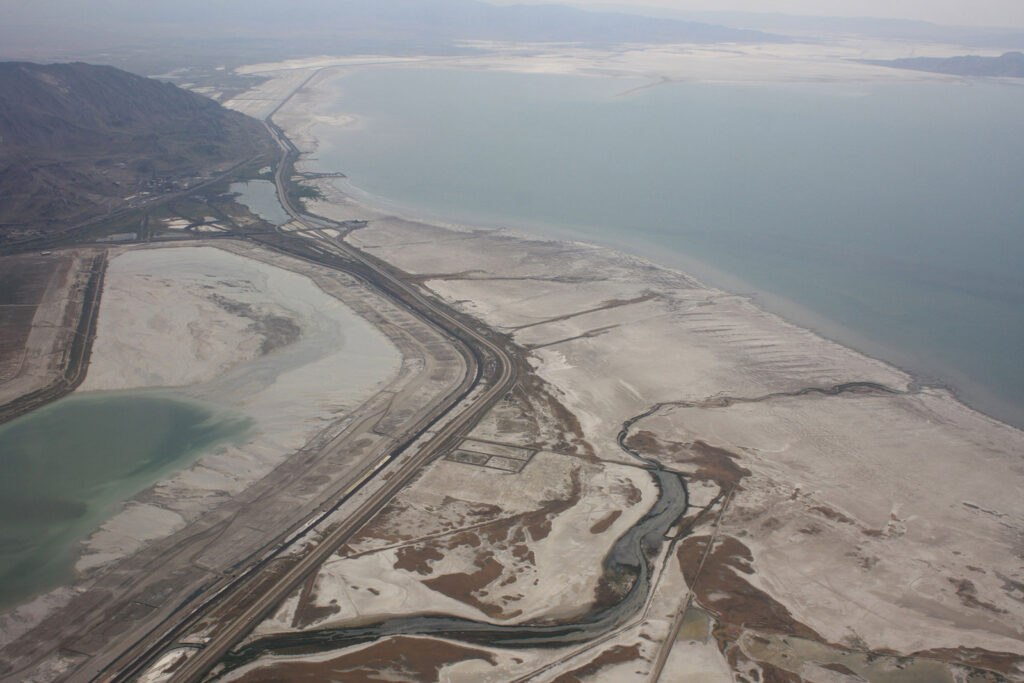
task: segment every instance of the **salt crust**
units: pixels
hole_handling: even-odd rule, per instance
[[[1015,559],[1024,520],[1019,455],[1024,449],[1023,433],[966,408],[945,391],[931,389],[903,394],[783,397],[725,407],[666,407],[641,425],[665,441],[702,441],[731,451],[750,472],[723,522],[722,532],[740,539],[752,551],[755,574],[743,577],[784,605],[798,619],[831,640],[905,652],[926,648],[967,646],[1024,653],[1024,610],[1006,587],[1024,579]],[[313,209],[336,220],[370,219],[370,226],[350,234],[350,241],[414,274],[431,274],[426,286],[453,305],[508,333],[532,350],[532,365],[576,416],[599,458],[628,462],[613,440],[623,421],[662,402],[696,403],[726,397],[753,399],[814,387],[825,389],[850,381],[871,382],[901,393],[912,388],[911,378],[897,369],[829,341],[763,311],[750,302],[644,260],[592,246],[542,240],[500,231],[432,225],[390,216],[362,205],[325,180],[320,185],[329,198]],[[802,82],[942,79],[948,77],[889,71],[845,62],[845,57],[897,57],[906,46],[860,43],[739,48],[659,47],[600,54],[562,46],[507,50],[503,57],[452,58],[451,65],[474,68],[638,76],[651,78]],[[651,619],[608,642],[630,643],[641,636],[663,638],[683,587],[669,562],[651,601]],[[689,643],[671,654],[670,665],[694,654],[673,674],[676,681],[707,675],[728,679],[727,669],[711,649]],[[279,118],[312,150],[317,125],[298,108],[284,109]],[[956,585],[969,577],[975,589],[973,604],[956,593]],[[604,681],[630,678],[627,667],[601,673]],[[646,293],[657,294],[639,304],[608,306]],[[326,58],[297,67],[320,68],[339,63]],[[430,598],[439,609],[456,608],[435,593]],[[315,89],[308,89],[302,106],[315,99]],[[466,668],[485,680],[478,663]]]
[[[200,458],[194,465],[157,486],[159,505],[135,502],[104,523],[88,541],[75,569],[87,572],[133,552],[148,541],[171,534],[210,505],[267,474],[284,456],[300,447],[340,411],[353,408],[394,376],[400,356],[386,338],[333,297],[323,292],[307,277],[258,260],[262,252],[243,249],[239,255],[221,248],[179,246],[155,249],[126,250],[110,261],[90,368],[79,392],[178,387],[174,395],[220,405],[255,423],[244,443],[225,446]],[[266,326],[284,326],[281,348],[266,349],[275,339]]]

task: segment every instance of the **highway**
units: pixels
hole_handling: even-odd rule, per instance
[[[452,310],[407,283],[387,264],[319,231],[326,222],[303,215],[289,200],[287,188],[298,151],[270,119],[286,100],[265,119],[282,152],[274,175],[282,207],[305,228],[302,236],[283,233],[253,238],[265,246],[348,273],[364,282],[426,322],[441,330],[464,356],[467,371],[454,395],[440,398],[438,406],[401,435],[395,435],[390,453],[365,470],[333,500],[322,502],[303,524],[271,551],[257,557],[233,577],[135,642],[130,648],[99,676],[99,680],[116,681],[133,679],[201,622],[209,639],[175,671],[173,681],[198,681],[245,635],[385,505],[428,463],[454,445],[517,382],[516,363],[508,350]],[[290,553],[308,532],[342,509],[348,516],[330,530],[324,538],[299,552]]]

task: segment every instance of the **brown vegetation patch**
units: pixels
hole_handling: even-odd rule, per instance
[[[579,455],[589,459],[595,458],[592,446],[586,441],[582,427],[577,417],[560,402],[549,389],[547,383],[534,374],[531,367],[526,362],[520,362],[519,384],[513,393],[519,401],[525,417],[536,424],[538,436],[546,432],[551,433],[544,442],[537,442],[523,446]],[[543,430],[541,425],[548,425],[549,429]]]
[[[810,510],[817,512],[823,516],[833,521],[854,525],[856,524],[855,520],[832,508],[824,505],[812,506]]]
[[[247,683],[272,683],[300,681],[344,681],[348,683],[378,683],[382,681],[438,681],[441,670],[446,666],[467,660],[480,659],[496,667],[497,661],[493,655],[483,650],[432,639],[397,636],[351,653],[320,662],[275,662],[247,673],[238,679]]]
[[[553,519],[578,504],[582,491],[580,471],[578,467],[571,472],[571,486],[565,497],[542,502],[540,509],[497,520],[475,529],[399,548],[395,568],[413,571],[425,576],[432,573],[431,562],[441,559],[459,548],[470,548],[474,550],[477,570],[471,573],[459,572],[422,580],[424,585],[447,596],[475,607],[492,617],[512,618],[522,611],[506,614],[499,602],[508,602],[512,598],[496,596],[486,603],[483,599],[488,595],[483,589],[504,575],[507,566],[495,558],[495,553],[507,553],[501,557],[510,564],[511,579],[506,579],[499,587],[515,582],[515,574],[522,571],[523,565],[533,566],[536,558],[529,544],[544,539],[550,534]]]
[[[612,494],[624,496],[625,506],[631,507],[641,502],[643,498],[642,491],[634,485],[632,481],[624,480],[617,483],[611,490]]]
[[[593,675],[603,669],[616,664],[639,660],[641,656],[639,643],[631,646],[615,646],[603,652],[596,658],[587,664],[571,671],[565,673],[553,679],[552,683],[582,683],[583,679]]]
[[[750,471],[737,465],[735,461],[739,456],[724,449],[712,446],[702,441],[696,441],[689,446],[694,456],[690,461],[699,465],[698,471],[690,476],[696,479],[716,482],[722,489],[739,488],[740,480],[750,475]]]
[[[317,574],[313,574],[305,581],[299,594],[298,603],[292,621],[292,627],[302,629],[337,614],[340,610],[336,600],[331,600],[329,605],[320,606],[316,604],[317,595],[315,591]]]
[[[502,576],[505,567],[494,558],[493,554],[489,552],[478,556],[476,563],[479,569],[471,574],[462,572],[443,575],[432,579],[421,580],[423,584],[432,589],[445,595],[477,608],[489,616],[510,618],[519,615],[521,611],[506,615],[502,607],[492,604],[482,602],[475,594]]]
[[[398,550],[394,568],[424,575],[428,575],[432,573],[430,562],[443,559],[444,555],[434,546],[422,544],[402,547]]]
[[[478,523],[498,517],[502,510],[496,505],[470,502],[446,496],[440,505],[427,507],[424,511],[400,502],[391,502],[361,529],[350,541],[339,549],[338,555],[344,556],[356,551],[364,552],[370,548],[399,543],[428,535]]]
[[[410,539],[409,535],[398,531],[399,526],[398,522],[408,510],[408,506],[399,502],[391,501],[379,512],[350,539],[347,545],[353,547],[369,540],[383,540],[390,543]]]
[[[542,540],[550,534],[553,519],[578,504],[581,497],[580,469],[575,467],[570,474],[571,488],[566,498],[544,501],[540,509],[523,515],[523,524],[534,541]]]
[[[656,434],[647,430],[641,430],[632,434],[626,439],[625,444],[627,447],[642,454],[653,455],[659,455],[672,453],[674,449],[671,449],[667,444],[663,444],[658,438]]]
[[[977,589],[974,583],[967,579],[962,579],[948,578],[949,582],[956,588],[956,593],[962,603],[968,607],[984,609],[990,611],[1003,614],[1008,613],[1003,609],[998,607],[992,603],[979,600],[977,596]]]
[[[536,560],[534,552],[525,544],[519,544],[512,546],[511,551],[514,558],[527,564],[534,565]]]
[[[997,577],[1003,582],[1002,590],[1011,598],[1020,602],[1024,602],[1024,582],[1017,581],[998,572],[995,572]],[[984,573],[985,569],[970,567],[967,568]]]
[[[481,544],[481,540],[479,535],[472,531],[463,531],[451,536],[450,542],[452,546],[461,545],[459,546],[479,547]]]
[[[593,609],[599,610],[611,607],[619,603],[628,593],[633,586],[639,573],[635,567],[623,566],[611,571],[606,567],[595,589]]]
[[[687,474],[691,479],[712,482],[724,489],[738,487],[741,480],[751,472],[737,464],[738,455],[700,440],[690,443],[681,443],[659,439],[655,433],[641,429],[624,440],[627,447],[643,455],[662,456],[661,460],[676,464],[691,464],[697,466],[696,470]]]
[[[739,575],[754,573],[752,556],[748,548],[734,537],[720,537],[708,554],[702,569],[701,564],[711,536],[688,537],[677,545],[677,558],[687,583],[701,605],[717,612],[721,635],[728,641],[735,641],[744,628],[795,635],[821,642],[820,636],[810,628],[794,619],[787,609],[763,591],[753,586]]]
[[[603,518],[590,527],[590,534],[601,534],[608,530],[621,515],[623,511],[619,510],[614,510]]]
[[[296,612],[295,618],[293,620],[293,626],[303,629],[330,617],[342,610],[335,601],[327,605],[321,606],[316,605],[312,600],[305,601]]]

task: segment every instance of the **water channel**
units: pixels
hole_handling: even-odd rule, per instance
[[[688,507],[687,489],[681,476],[652,465],[659,492],[658,500],[641,520],[616,541],[604,562],[604,575],[619,581],[633,580],[631,586],[619,602],[567,623],[500,625],[447,616],[424,615],[389,619],[379,623],[356,627],[329,628],[269,636],[254,641],[225,657],[225,673],[266,655],[300,655],[339,649],[393,635],[437,635],[466,642],[505,647],[563,647],[588,642],[625,624],[640,613],[652,587],[652,558],[657,557],[668,531],[685,513]]]

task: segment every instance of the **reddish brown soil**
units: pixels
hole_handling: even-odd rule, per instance
[[[703,441],[684,443],[660,440],[654,432],[641,430],[627,437],[625,445],[641,454],[655,457],[663,462],[671,464],[688,464],[696,466],[696,470],[687,474],[690,479],[713,482],[723,489],[738,487],[741,480],[750,475],[750,471],[739,466],[736,462],[739,456],[724,449],[710,445]]]
[[[328,618],[340,612],[340,607],[335,604],[331,604],[323,606],[317,606],[311,600],[303,603],[300,609],[296,611],[296,615],[293,621],[293,626],[302,629]]]
[[[809,508],[813,511],[817,512],[830,520],[852,525],[856,525],[856,521],[840,512],[830,507],[824,505],[820,505]]]
[[[521,445],[557,452],[575,454],[588,459],[595,459],[593,448],[586,440],[579,420],[553,394],[546,383],[534,374],[531,367],[526,362],[519,362],[519,384],[512,395],[522,409],[522,418],[537,426],[533,432],[539,436],[554,427],[556,433],[544,439],[539,438],[535,443]]]
[[[810,628],[794,619],[787,609],[766,593],[752,585],[741,576],[753,574],[753,558],[748,548],[733,537],[720,537],[708,555],[698,577],[697,570],[710,540],[709,536],[688,537],[677,545],[677,558],[686,580],[693,590],[696,598],[701,605],[717,613],[720,633],[734,642],[744,628],[795,635],[821,642],[821,637]]]
[[[399,636],[375,644],[363,649],[322,662],[278,662],[251,671],[238,679],[247,683],[287,683],[299,681],[319,682],[324,681],[343,681],[347,683],[379,683],[383,681],[437,681],[444,666],[476,658],[497,666],[494,656],[482,650],[426,638],[415,638]]]
[[[445,555],[432,545],[418,544],[400,548],[397,553],[397,557],[393,567],[397,569],[418,573],[425,576],[432,574],[431,562],[441,560]]]
[[[423,579],[422,583],[432,589],[462,602],[473,606],[492,617],[511,618],[521,613],[521,609],[507,615],[501,606],[481,601],[475,594],[487,595],[483,589],[502,576],[505,567],[494,558],[490,552],[478,557],[476,563],[479,569],[471,574],[462,572],[442,575],[432,579]]]
[[[528,544],[547,537],[550,533],[553,519],[579,503],[582,490],[579,468],[571,472],[571,487],[564,498],[544,501],[539,509],[511,517],[500,519],[475,529],[404,546],[397,551],[395,568],[428,576],[433,573],[432,564],[442,559],[449,553],[460,548],[474,549],[477,571],[471,573],[459,572],[420,580],[428,587],[452,598],[473,606],[496,618],[513,618],[521,614],[521,610],[506,612],[503,603],[513,601],[514,597],[500,596],[487,601],[485,588],[505,574],[506,567],[494,558],[494,550],[508,551],[520,565],[534,566],[535,556]],[[512,574],[499,585],[509,585],[515,582],[517,567],[508,567]]]
[[[400,502],[392,501],[385,506],[371,521],[366,524],[348,541],[347,546],[356,547],[367,540],[380,539],[390,543],[394,543],[409,540],[411,536],[397,531],[399,521],[408,508]]]
[[[621,515],[623,511],[619,510],[615,510],[610,513],[590,527],[590,534],[600,534],[608,530]]]
[[[967,579],[959,579],[949,578],[948,581],[956,587],[956,593],[962,603],[967,607],[984,609],[992,612],[1005,614],[1007,610],[997,607],[995,604],[978,599],[976,586],[973,582]]]
[[[565,673],[553,679],[552,683],[582,683],[584,679],[612,665],[640,659],[640,648],[639,643],[631,646],[615,646],[603,652],[589,663],[571,671]]]
[[[394,501],[386,506],[345,545],[339,548],[338,554],[344,556],[352,553],[355,548],[362,553],[369,549],[411,540],[415,536],[402,529],[409,527],[410,509],[407,505],[399,501]],[[417,529],[416,537],[442,532],[459,526],[476,524],[498,517],[502,511],[497,505],[464,502],[447,496],[435,512],[441,513],[428,520],[426,516],[421,516],[424,521],[433,524],[433,528],[421,526]],[[451,512],[458,505],[457,512]]]

